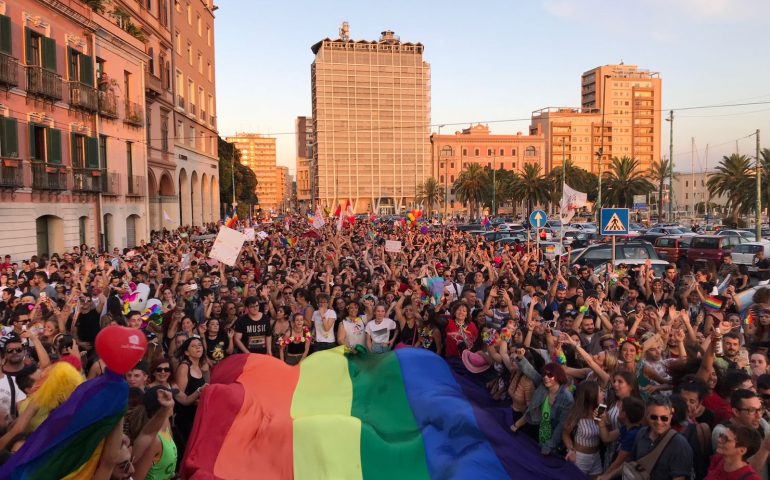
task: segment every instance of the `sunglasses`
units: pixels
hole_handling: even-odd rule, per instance
[[[169,373],[171,372],[171,368],[169,367],[159,367],[155,369],[156,372],[160,373],[167,372],[165,373]]]
[[[551,373],[544,373],[544,376],[548,378],[552,378],[551,379],[555,378],[555,374]]]
[[[670,417],[665,415],[657,416],[659,415],[649,415],[648,418],[652,421],[668,422],[670,419]]]
[[[12,354],[10,353],[20,353],[24,350],[21,348],[14,348],[12,349],[8,349],[7,348],[6,353]]]

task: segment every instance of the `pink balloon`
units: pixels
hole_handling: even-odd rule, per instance
[[[98,355],[105,363],[109,369],[118,374],[123,375],[132,369],[142,358],[146,350],[147,342],[146,338],[143,332],[137,329],[119,326],[109,326],[99,332],[96,338],[95,347]]]

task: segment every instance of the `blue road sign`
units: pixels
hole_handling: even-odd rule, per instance
[[[547,216],[545,212],[541,210],[535,210],[530,214],[529,219],[530,225],[535,228],[540,228],[544,227],[547,221]]]
[[[600,231],[601,235],[627,235],[629,232],[629,209],[625,208],[601,208],[601,214]]]

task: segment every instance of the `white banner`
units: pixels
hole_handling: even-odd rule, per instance
[[[560,203],[560,218],[563,224],[569,222],[574,216],[576,210],[587,205],[587,194],[574,190],[565,183],[563,186],[563,194]]]

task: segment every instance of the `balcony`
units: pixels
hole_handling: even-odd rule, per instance
[[[77,82],[69,82],[70,96],[70,106],[90,112],[96,112],[99,106],[99,101],[96,89],[87,85]]]
[[[118,195],[121,193],[120,182],[121,177],[120,173],[112,171],[108,172],[102,169],[101,182],[102,193],[106,195]]]
[[[14,190],[23,187],[23,173],[22,164],[20,159],[6,158],[1,160],[0,161],[0,189],[7,189]]]
[[[38,66],[27,66],[27,90],[28,94],[35,95],[54,101],[62,100],[62,80],[61,76],[42,67]]]
[[[127,196],[144,196],[146,189],[145,176],[130,175],[128,178],[128,189]]]
[[[18,86],[18,74],[19,64],[16,59],[8,55],[0,53],[0,84],[1,84],[9,88]]]
[[[102,172],[100,169],[84,168],[72,168],[73,186],[72,190],[75,192],[98,193],[102,191],[102,185],[101,176]]]
[[[162,84],[161,78],[154,75],[149,72],[145,72],[145,89],[149,94],[153,96],[162,95],[164,91]]]
[[[185,102],[184,97],[180,96],[182,95],[177,95],[177,106],[183,109],[185,108]]]
[[[31,163],[32,175],[32,188],[36,190],[63,191],[67,189],[67,182],[66,167],[61,165],[34,161]]]
[[[125,101],[125,111],[124,122],[134,126],[141,127],[144,125],[144,114],[141,106],[135,102]]]
[[[191,102],[189,110],[190,112],[190,113],[193,117],[196,116],[196,105],[192,103]]]
[[[119,118],[118,105],[118,98],[113,92],[107,91],[98,91],[98,99],[99,113],[104,117],[116,119]]]

